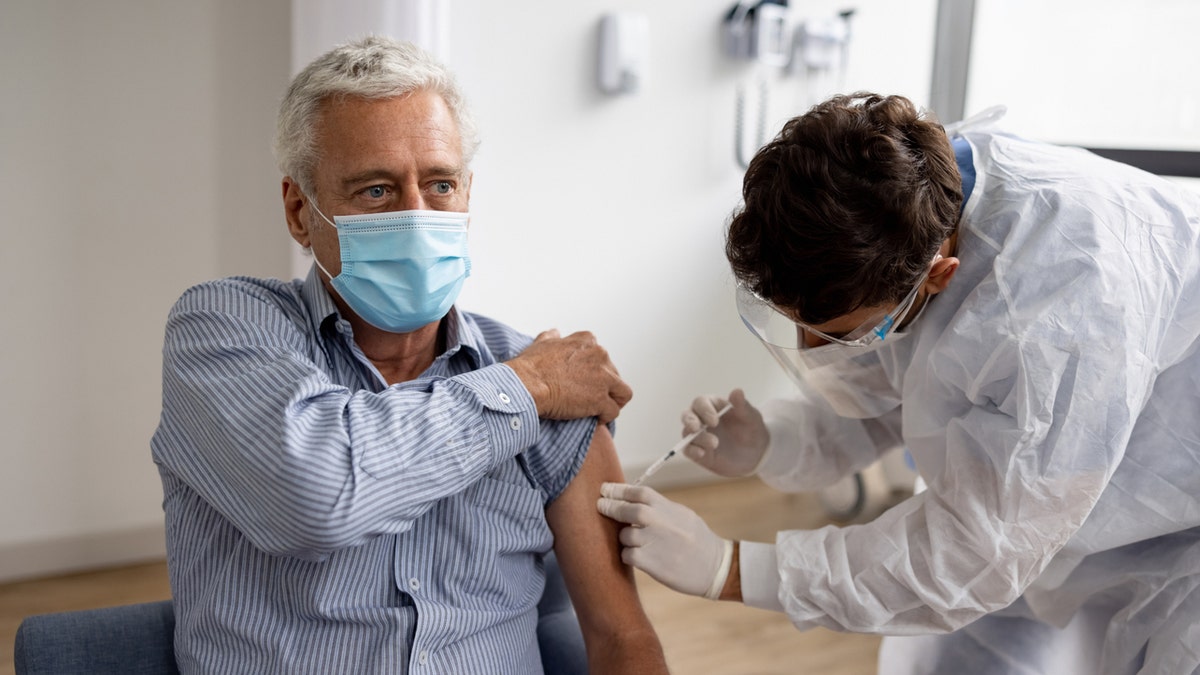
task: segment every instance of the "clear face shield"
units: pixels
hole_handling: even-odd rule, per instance
[[[920,289],[928,277],[928,270],[895,308],[872,314],[856,328],[844,334],[828,334],[795,320],[739,283],[736,298],[739,314],[747,328],[757,336],[774,358],[797,384],[814,388],[843,416],[863,418],[881,415],[899,404],[899,398],[885,375],[875,352],[882,347],[893,344],[906,335],[897,328],[916,319],[916,314],[910,319]]]

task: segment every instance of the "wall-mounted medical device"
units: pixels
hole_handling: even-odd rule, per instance
[[[776,67],[786,67],[791,72],[834,69],[845,65],[846,52],[850,39],[850,20],[856,10],[848,9],[831,16],[798,17],[790,8],[788,0],[739,0],[724,16],[721,30],[723,51],[735,60]]]
[[[845,64],[850,35],[850,17],[854,14],[854,10],[846,10],[835,16],[821,16],[808,18],[796,25],[794,33],[793,48],[789,66],[792,70],[805,69],[812,71],[831,71],[841,69]]]
[[[727,54],[735,59],[754,61],[773,66],[785,66],[790,58],[792,35],[788,9],[788,0],[740,0],[725,16],[722,31],[723,46]]]
[[[645,87],[649,57],[649,22],[644,14],[634,11],[622,11],[608,14],[602,17],[599,32],[598,83],[601,90],[607,94],[616,95],[635,93]]]
[[[795,15],[787,0],[739,0],[724,15],[721,28],[722,51],[732,59],[752,66],[738,85],[735,124],[735,153],[738,164],[746,169],[753,155],[767,140],[767,111],[773,81],[790,76],[801,78],[810,105],[823,94],[831,75],[836,82],[844,74],[850,38],[850,18],[855,10],[847,10],[830,17],[800,17]]]

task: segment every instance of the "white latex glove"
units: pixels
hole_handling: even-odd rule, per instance
[[[716,396],[701,396],[696,398],[689,409],[682,413],[683,437],[695,432],[703,425],[709,428],[698,436],[682,451],[687,457],[716,474],[729,477],[748,476],[754,474],[762,462],[770,442],[770,435],[760,412],[747,401],[742,389],[734,389],[727,400]],[[716,413],[728,403],[733,407],[721,417]]]
[[[694,511],[668,499],[649,487],[617,483],[603,483],[598,504],[598,511],[609,518],[631,525],[620,530],[619,540],[623,546],[622,561],[642,570],[665,585],[679,592],[717,599],[724,587],[732,561],[733,543],[716,535]]]

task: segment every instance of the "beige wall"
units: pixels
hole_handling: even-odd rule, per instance
[[[161,487],[147,446],[158,416],[161,341],[165,315],[180,291],[199,280],[236,273],[278,277],[289,270],[275,171],[269,150],[275,103],[288,76],[288,1],[159,2],[152,0],[6,0],[0,7],[0,209],[3,337],[0,353],[0,429],[0,579],[113,559],[152,555],[161,549]]]

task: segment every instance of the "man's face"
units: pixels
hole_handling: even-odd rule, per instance
[[[464,165],[459,131],[450,111],[439,95],[421,90],[403,97],[375,100],[352,98],[324,102],[316,129],[318,160],[313,177],[316,205],[331,221],[334,216],[419,209],[467,212],[471,177]],[[314,253],[333,277],[341,272],[340,252],[336,230],[321,218],[293,181],[285,179],[284,196],[291,234],[303,246],[311,246]]]

